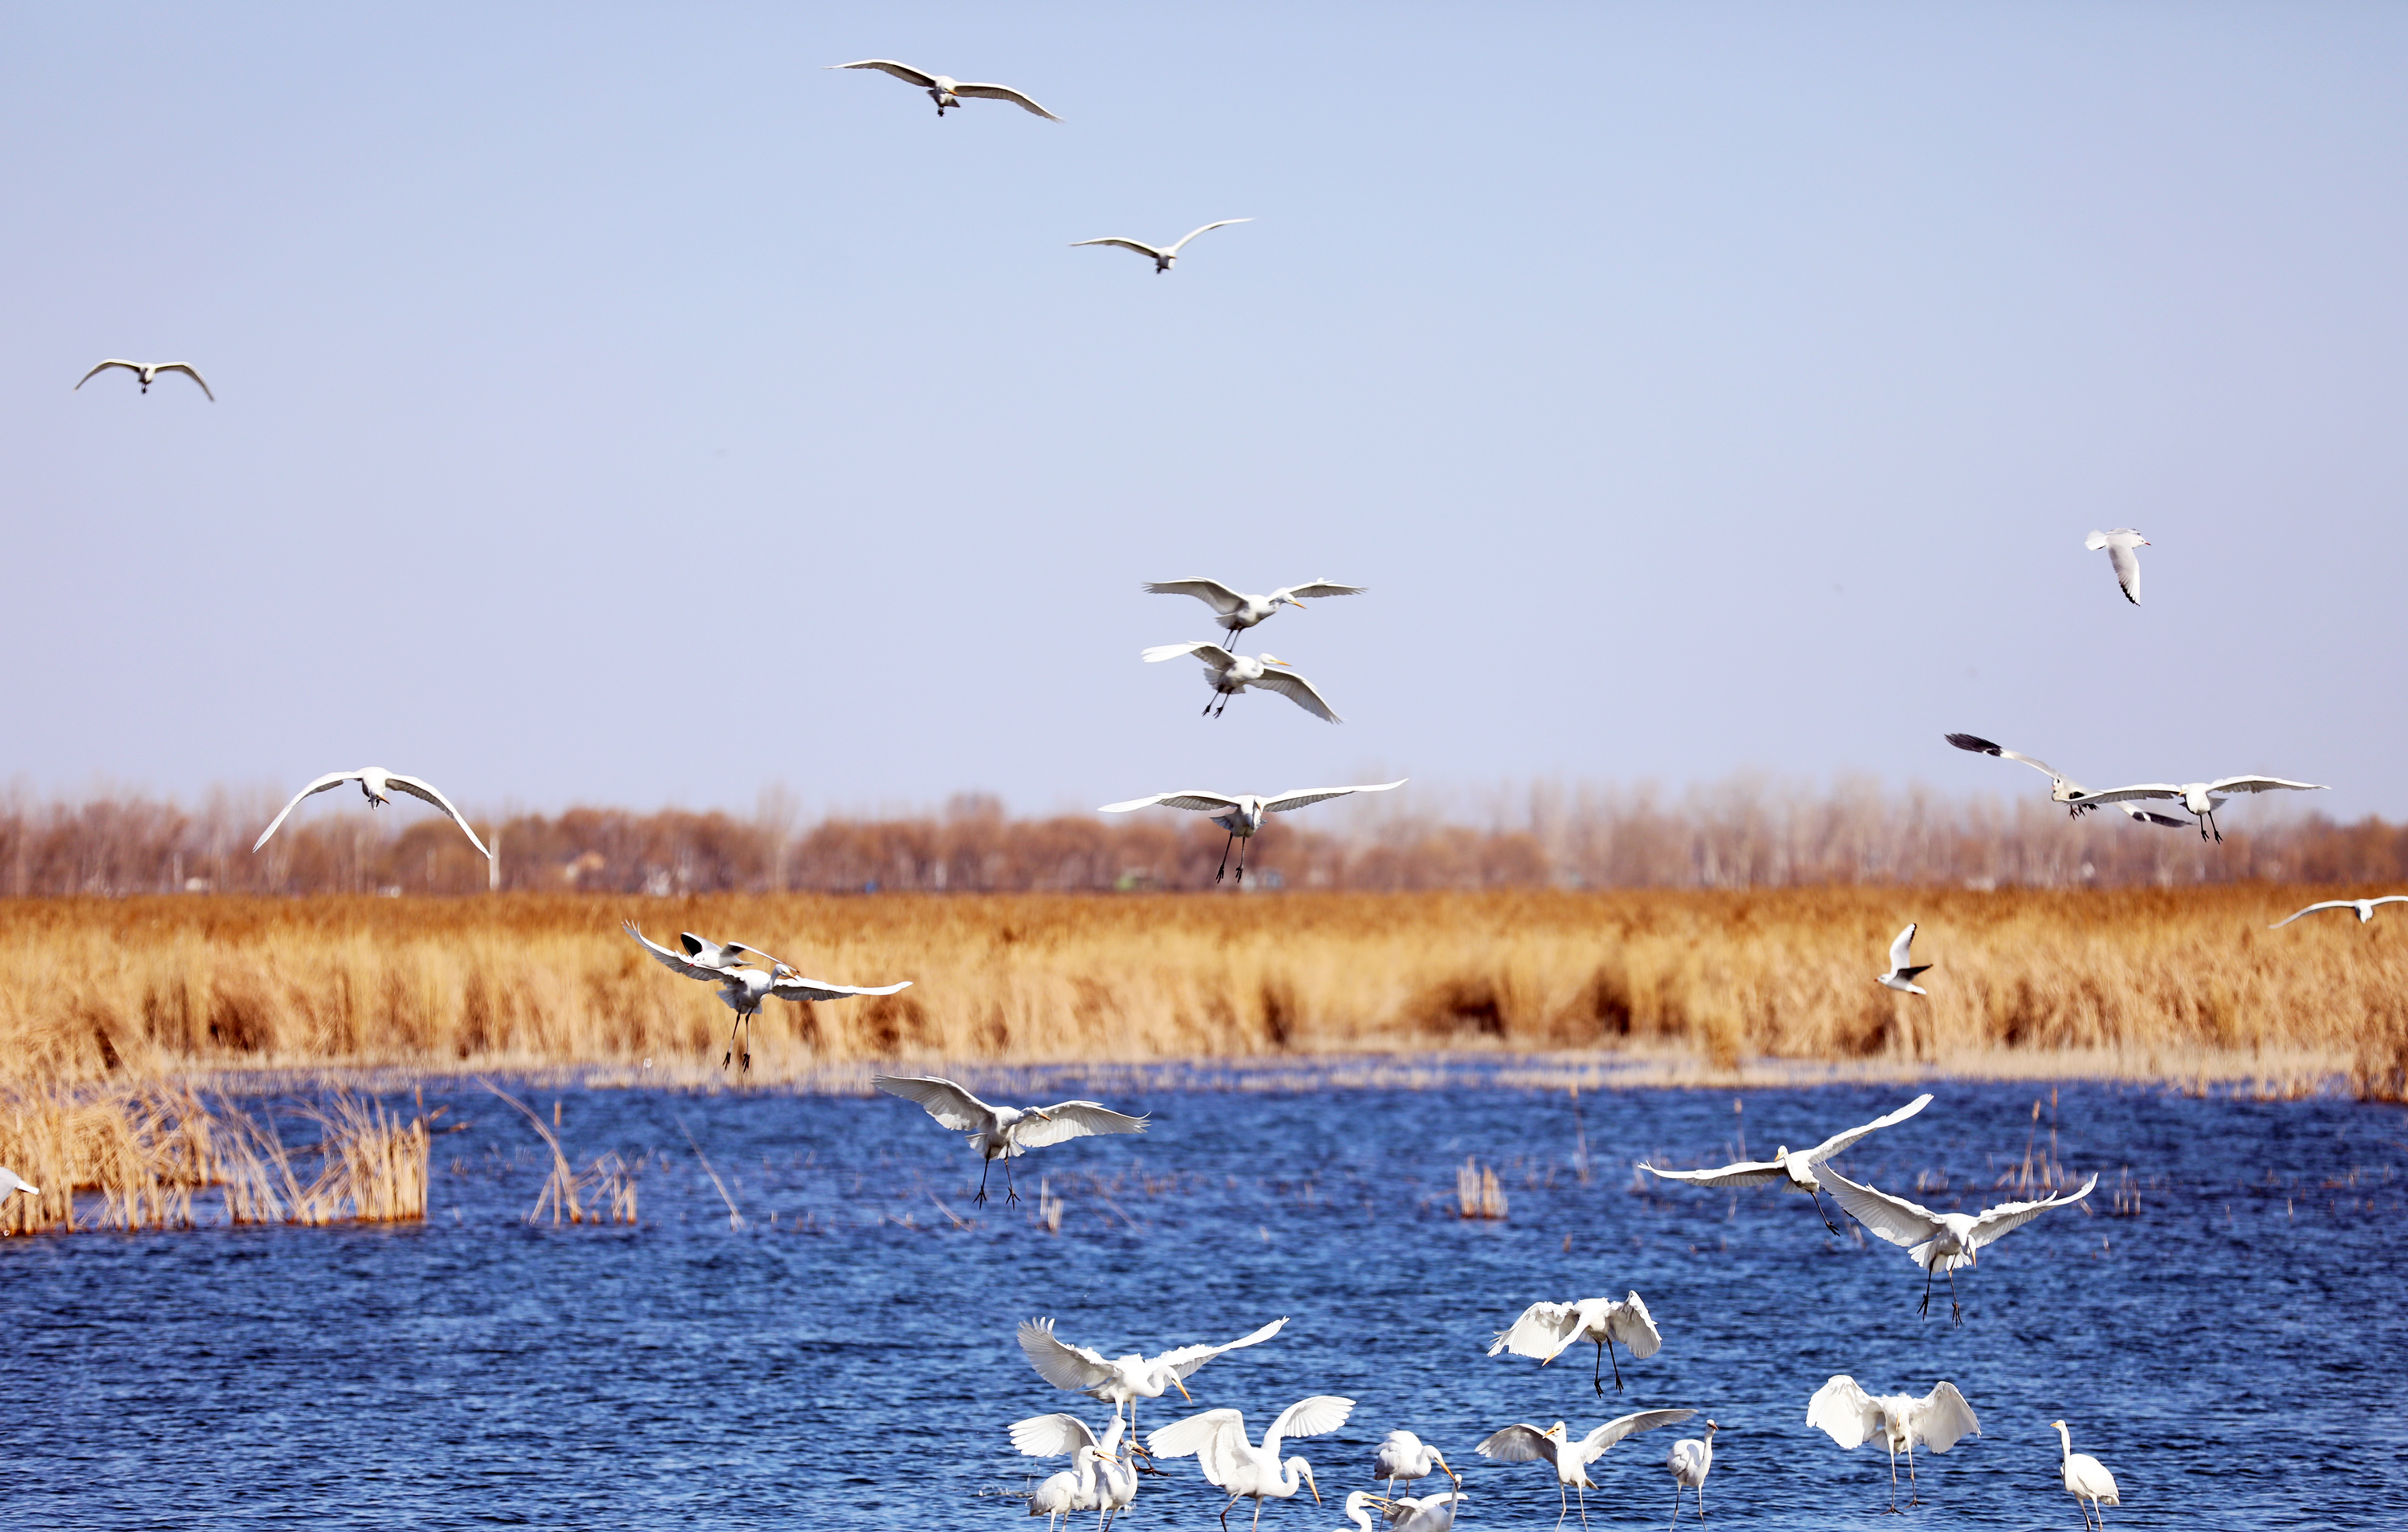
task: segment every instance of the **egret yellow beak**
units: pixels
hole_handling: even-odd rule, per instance
[[[1174,1387],[1178,1388],[1183,1398],[1193,1403],[1192,1395],[1184,1388],[1183,1382],[1175,1377],[1171,1381]]]
[[[1300,609],[1304,609],[1304,603],[1291,596],[1288,600],[1288,604]]]

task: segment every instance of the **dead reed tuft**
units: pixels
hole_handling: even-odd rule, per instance
[[[1468,1159],[1456,1171],[1456,1194],[1460,1217],[1464,1219],[1504,1220],[1508,1213],[1508,1200],[1493,1167],[1480,1167],[1474,1159]]]
[[[481,1079],[479,1083],[526,1117],[552,1153],[552,1167],[525,1222],[539,1223],[549,1210],[552,1224],[596,1222],[632,1224],[638,1222],[638,1186],[633,1171],[614,1151],[596,1156],[582,1173],[574,1169],[556,1132],[523,1101]],[[554,1126],[559,1123],[559,1102],[554,1102]]]

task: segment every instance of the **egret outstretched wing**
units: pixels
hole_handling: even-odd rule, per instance
[[[1023,1148],[1044,1147],[1086,1136],[1145,1132],[1148,1119],[1113,1110],[1092,1101],[1075,1100],[1031,1110],[1011,1127],[1012,1142]]]
[[[877,1090],[920,1104],[939,1124],[955,1131],[968,1132],[981,1129],[996,1119],[996,1110],[953,1081],[937,1077],[893,1077],[875,1074],[870,1082]]]
[[[1283,588],[1272,594],[1298,598],[1321,598],[1369,593],[1369,588],[1336,583],[1321,578],[1301,584]]]
[[[1014,1447],[1024,1454],[1042,1457],[1069,1454],[1082,1446],[1094,1447],[1099,1441],[1090,1427],[1077,1416],[1064,1411],[1025,1419],[1012,1423],[1008,1429]]]
[[[1073,242],[1069,248],[1082,248],[1089,246],[1114,246],[1126,249],[1157,260],[1163,259],[1165,252],[1137,240],[1120,236],[1108,236]]]
[[[1146,1444],[1153,1454],[1159,1457],[1177,1457],[1203,1454],[1215,1439],[1225,1434],[1233,1435],[1241,1445],[1245,1440],[1242,1411],[1235,1409],[1225,1408],[1207,1410],[1183,1418],[1149,1434]],[[1214,1463],[1208,1458],[1203,1465],[1208,1480],[1219,1484]]]
[[[1474,1450],[1479,1454],[1498,1462],[1522,1462],[1544,1459],[1552,1461],[1555,1443],[1548,1434],[1527,1424],[1517,1424],[1496,1432],[1476,1445]]]
[[[2325,784],[2314,784],[2263,776],[2241,776],[2217,780],[2205,785],[2209,795],[2243,793],[2255,794],[2270,791],[2286,790],[2306,791],[2328,789]]]
[[[1355,1403],[1352,1398],[1317,1395],[1293,1403],[1278,1416],[1264,1437],[1262,1445],[1264,1453],[1277,1458],[1279,1443],[1287,1439],[1317,1436],[1337,1430],[1346,1423]]]
[[[121,359],[108,359],[98,364],[84,375],[71,391],[79,391],[81,385],[101,371],[113,367],[122,367],[138,374],[142,368],[139,364]]]
[[[2274,929],[2286,925],[2311,912],[2334,909],[2356,910],[2356,901],[2346,900],[2329,900],[2313,903],[2268,928]]]
[[[1054,1333],[1054,1319],[1044,1318],[1023,1322],[1017,1328],[1017,1340],[1028,1360],[1043,1380],[1060,1389],[1084,1392],[1112,1381],[1116,1375],[1111,1364],[1096,1351],[1061,1341]]]
[[[1787,1173],[1785,1166],[1779,1162],[1740,1162],[1718,1167],[1692,1170],[1666,1170],[1641,1161],[1639,1167],[1656,1177],[1707,1186],[1755,1186],[1784,1179]]]
[[[776,977],[768,993],[774,997],[794,1002],[827,1001],[850,997],[887,995],[911,986],[913,981],[906,981],[883,986],[849,986],[806,978],[790,972]]]
[[[203,388],[205,395],[210,402],[214,402],[213,393],[196,369],[187,363],[178,362],[160,365],[155,372],[180,372],[188,376],[197,384]]]
[[[1179,792],[1158,795],[1101,807],[1097,812],[1125,812],[1154,806],[1160,806],[1213,813],[1228,812],[1243,807],[1238,799],[1200,790],[1183,790]]]
[[[1604,1325],[1611,1339],[1620,1342],[1634,1358],[1644,1360],[1661,1349],[1662,1338],[1643,1300],[1635,1291],[1629,1291],[1624,1299],[1608,1312]]]
[[[867,60],[824,67],[831,69],[878,69],[908,83],[925,89],[935,88],[936,78],[899,62],[888,60]]]
[[[1885,1416],[1877,1402],[1848,1375],[1833,1375],[1810,1399],[1805,1423],[1810,1427],[1822,1429],[1842,1449],[1852,1450],[1885,1429]]]
[[[1913,1247],[1936,1238],[1945,1227],[1939,1215],[1917,1204],[1855,1182],[1827,1168],[1821,1172],[1828,1188],[1852,1216],[1885,1240],[1902,1247]]]
[[[1190,1376],[1207,1362],[1227,1352],[1253,1346],[1274,1338],[1289,1321],[1283,1316],[1233,1341],[1217,1345],[1198,1344],[1168,1351],[1154,1359],[1156,1365],[1167,1367],[1181,1380]]]
[[[1343,723],[1341,719],[1303,676],[1273,669],[1268,671],[1252,684],[1282,694],[1313,715],[1334,723]]]
[[[2082,805],[2169,799],[2180,801],[2187,795],[2181,786],[2164,783],[2143,783],[2098,792],[2078,792],[2067,801]]]
[[[389,787],[408,795],[439,809],[458,825],[480,852],[490,858],[492,854],[459,811],[440,791],[423,780],[397,774],[387,773],[386,782]]]
[[[1204,640],[1153,646],[1141,651],[1141,659],[1146,663],[1158,663],[1192,654],[1197,655],[1202,662],[1218,669],[1226,669],[1235,656],[1217,643]]]
[[[726,981],[729,972],[723,967],[695,961],[689,955],[676,952],[650,940],[633,921],[623,922],[623,929],[666,967],[684,977],[710,982]]]
[[[1930,1394],[1913,1403],[1911,1413],[1914,1431],[1932,1452],[1945,1453],[1964,1436],[1981,1434],[1977,1418],[1963,1396],[1951,1382],[1941,1381]]]
[[[2094,1172],[2083,1187],[2071,1195],[2055,1195],[2043,1199],[1999,1205],[1983,1210],[1965,1238],[1967,1245],[1976,1248],[1991,1243],[2045,1210],[2082,1200],[2095,1188],[2099,1176]]]
[[[1592,1461],[1609,1448],[1632,1434],[1678,1423],[1693,1417],[1698,1411],[1691,1409],[1646,1410],[1625,1415],[1597,1427],[1577,1444],[1584,1461]]]
[[[1266,812],[1285,812],[1340,796],[1360,793],[1385,792],[1405,784],[1409,778],[1387,783],[1327,788],[1287,790],[1264,800],[1263,807]]]
[[[1161,253],[1175,256],[1183,246],[1201,234],[1221,227],[1254,221],[1250,218],[1216,221],[1193,230]]]
[[[1245,596],[1218,581],[1200,577],[1144,583],[1140,589],[1149,594],[1189,594],[1204,601],[1217,612],[1226,614],[1237,611],[1245,607]],[[1121,241],[1152,253],[1151,249],[1128,241]]]
[[[1927,1092],[1900,1109],[1866,1124],[1833,1136],[1809,1153],[1808,1159],[1817,1165],[1837,1155],[1874,1131],[1895,1124],[1919,1113],[1934,1098]],[[1893,948],[1893,966],[1899,966],[1899,952]],[[1914,928],[1909,926],[1910,936]]]
[[[359,780],[362,774],[355,771],[331,773],[318,779],[300,791],[282,809],[254,843],[252,850],[255,853],[267,840],[299,804],[308,796],[329,790],[345,782]]]
[[[1017,90],[997,84],[970,82],[957,82],[951,88],[954,96],[1004,100],[1018,105],[1027,111],[1051,121],[1060,122],[1060,118]]]
[[[1581,1325],[1580,1314],[1575,1305],[1542,1301],[1529,1305],[1507,1330],[1496,1334],[1486,1354],[1493,1356],[1505,1353],[1549,1361],[1568,1348]]]

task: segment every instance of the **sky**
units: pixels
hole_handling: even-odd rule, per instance
[[[2186,4],[1368,6],[14,6],[0,13],[0,642],[10,659],[0,777],[35,793],[283,788],[367,762],[431,778],[474,812],[599,803],[748,810],[775,783],[814,813],[911,810],[974,790],[1039,814],[1182,787],[1254,792],[1409,775],[1431,795],[1541,780],[1685,783],[1747,771],[2039,794],[2037,776],[1942,744],[1962,729],[2044,757],[2093,786],[2259,772],[2333,784],[2320,810],[2408,818],[2408,711],[2399,704],[2408,547],[2408,7]],[[1199,667],[1139,663],[1144,646],[1213,636],[1205,607],[1138,586],[1198,574],[1256,592],[1324,576],[1371,590],[1281,613],[1240,647],[1293,661],[1346,719],[1334,727],[1260,692],[1208,722]],[[872,56],[1025,89],[1064,121],[982,100],[948,114],[885,75],[821,67]],[[2144,606],[2127,604],[2087,531],[2142,529]],[[1096,236],[1161,239],[1236,217],[1163,275]],[[76,378],[106,356],[195,363],[218,402],[179,379]]]

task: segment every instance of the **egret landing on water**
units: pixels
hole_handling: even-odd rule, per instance
[[[1047,120],[1060,122],[1059,118],[1019,91],[1002,85],[957,81],[946,76],[929,74],[892,60],[866,60],[824,67],[831,69],[876,69],[925,91],[936,103],[940,120],[948,107],[958,108],[964,97],[1006,100]]]
[[[1926,1397],[1869,1396],[1850,1376],[1835,1375],[1810,1398],[1805,1425],[1824,1430],[1842,1449],[1851,1450],[1879,1433],[1890,1453],[1891,1494],[1889,1511],[1899,1512],[1895,1498],[1897,1456],[1901,1448],[1907,1453],[1910,1480],[1910,1504],[1919,1504],[1914,1486],[1914,1449],[1919,1442],[1938,1453],[1947,1453],[1964,1435],[1979,1435],[1978,1420],[1956,1385],[1942,1380]]]
[[[982,1160],[982,1180],[974,1200],[981,1205],[986,1200],[986,1175],[994,1160],[1004,1159],[1007,1168],[1008,1204],[1018,1200],[1010,1161],[1037,1147],[1046,1147],[1080,1137],[1145,1132],[1148,1118],[1122,1113],[1087,1100],[1071,1100],[1046,1107],[1012,1108],[988,1105],[953,1081],[935,1077],[893,1077],[872,1076],[871,1084],[884,1093],[920,1104],[941,1125],[965,1134]]]
[[[1713,1439],[1719,1427],[1709,1418],[1703,1439],[1684,1439],[1676,1442],[1668,1455],[1667,1468],[1676,1481],[1675,1510],[1672,1525],[1677,1528],[1681,1491],[1685,1487],[1697,1493],[1698,1520],[1702,1523],[1705,1519],[1702,1498],[1702,1485],[1711,1470],[1713,1454]]]
[[[1266,595],[1240,593],[1216,580],[1193,577],[1145,583],[1141,588],[1148,594],[1190,594],[1205,602],[1216,613],[1216,623],[1233,636],[1266,622],[1283,605],[1306,610],[1302,599],[1368,594],[1368,587],[1346,585],[1321,579],[1278,589]]]
[[[1063,1342],[1054,1334],[1054,1321],[1048,1317],[1024,1322],[1017,1329],[1018,1343],[1038,1374],[1056,1388],[1079,1392],[1114,1406],[1116,1419],[1124,1403],[1128,1407],[1130,1429],[1134,1434],[1137,1399],[1157,1397],[1172,1387],[1189,1397],[1182,1381],[1217,1356],[1273,1339],[1288,1321],[1283,1316],[1231,1342],[1218,1345],[1198,1344],[1172,1349],[1151,1358],[1134,1353],[1111,1360],[1093,1349]]]
[[[2114,1478],[2095,1456],[2071,1452],[2068,1424],[2061,1419],[2050,1423],[2060,1434],[2062,1452],[2061,1470],[2064,1487],[2076,1497],[2083,1510],[2086,1528],[2091,1528],[2093,1512],[2105,1504],[2121,1504]],[[2097,1516],[2097,1526],[2103,1528],[2103,1511]]]
[[[141,393],[147,394],[148,389],[161,373],[179,372],[185,374],[203,389],[205,395],[210,402],[214,402],[214,395],[199,373],[189,363],[174,362],[164,364],[142,364],[121,359],[108,359],[98,364],[80,379],[71,392],[79,390],[83,383],[102,371],[111,368],[121,368],[135,372],[139,382]]]
[[[1214,879],[1217,884],[1226,871],[1229,849],[1239,838],[1250,840],[1263,828],[1268,814],[1287,812],[1343,795],[1388,791],[1404,784],[1404,780],[1383,784],[1355,785],[1321,789],[1293,789],[1267,797],[1249,795],[1226,795],[1195,789],[1163,794],[1102,807],[1096,811],[1121,813],[1157,805],[1213,814],[1212,823],[1228,831],[1222,862]],[[1245,852],[1240,851],[1236,881],[1242,883]]]
[[[1791,1189],[1809,1195],[1831,1233],[1841,1232],[1823,1210],[1817,1195],[1822,1185],[1815,1173],[1825,1163],[1871,1133],[1916,1115],[1933,1099],[1927,1093],[1899,1109],[1875,1120],[1833,1136],[1812,1149],[1792,1152],[1784,1145],[1777,1149],[1773,1162],[1741,1162],[1716,1168],[1687,1171],[1664,1171],[1641,1162],[1640,1167],[1657,1177],[1712,1187],[1755,1186],[1784,1180]]]
[[[1109,236],[1074,242],[1070,248],[1092,246],[1116,246],[1148,256],[1154,261],[1157,274],[1168,273],[1175,264],[1179,253],[1184,245],[1202,233],[1222,227],[1254,221],[1249,218],[1220,221],[1198,227],[1171,245],[1157,248],[1124,236]]]
[[[1931,1273],[1943,1269],[1951,1277],[1952,1318],[1962,1320],[1954,1284],[1954,1269],[1976,1264],[1979,1250],[2050,1209],[2081,1201],[2094,1189],[2099,1177],[2094,1173],[2079,1191],[2070,1196],[2054,1195],[2043,1200],[2001,1204],[1977,1213],[1937,1213],[1912,1202],[1852,1181],[1826,1168],[1834,1196],[1859,1223],[1887,1242],[1906,1248],[1911,1258],[1927,1271],[1927,1286],[1917,1314],[1928,1313]]]
[[[1268,667],[1293,668],[1268,652],[1252,657],[1236,655],[1212,642],[1197,641],[1147,648],[1140,656],[1149,665],[1193,654],[1204,664],[1206,679],[1224,712],[1228,698],[1252,686],[1280,694],[1314,715],[1333,723],[1343,722],[1305,678],[1297,674],[1283,674]],[[1217,716],[1210,700],[1204,714]]]
[[[1592,1380],[1597,1395],[1601,1398],[1603,1364],[1618,1339],[1637,1360],[1650,1357],[1661,1348],[1661,1336],[1640,1295],[1631,1290],[1623,1300],[1598,1297],[1564,1303],[1541,1302],[1531,1304],[1507,1330],[1496,1334],[1486,1354],[1493,1357],[1508,1351],[1518,1355],[1535,1357],[1544,1366],[1583,1339],[1595,1342],[1598,1353]],[[1617,1393],[1623,1390],[1617,1360],[1613,1363]]]
[[[1507,1427],[1486,1438],[1474,1449],[1482,1455],[1499,1462],[1547,1461],[1557,1473],[1559,1492],[1558,1528],[1570,1509],[1566,1495],[1567,1488],[1579,1493],[1582,1525],[1585,1526],[1585,1488],[1597,1487],[1586,1472],[1587,1467],[1614,1444],[1632,1434],[1679,1423],[1694,1416],[1695,1410],[1661,1410],[1631,1413],[1606,1423],[1576,1441],[1570,1439],[1565,1422],[1557,1421],[1543,1432],[1526,1423]]]
[[[1355,1401],[1340,1396],[1320,1396],[1301,1399],[1280,1413],[1257,1446],[1248,1439],[1241,1412],[1234,1409],[1212,1410],[1178,1421],[1149,1435],[1148,1445],[1154,1454],[1165,1457],[1196,1455],[1207,1481],[1223,1488],[1230,1497],[1220,1517],[1226,1529],[1228,1509],[1244,1497],[1256,1500],[1254,1524],[1258,1529],[1265,1498],[1293,1498],[1300,1489],[1310,1489],[1317,1504],[1320,1499],[1309,1460],[1298,1454],[1281,1461],[1278,1451],[1287,1438],[1325,1435],[1344,1425]]]

